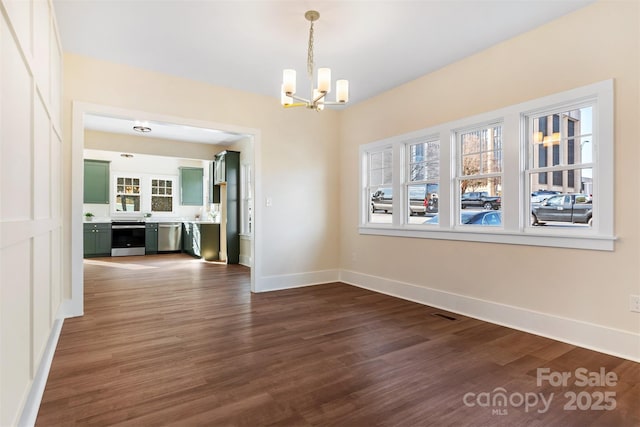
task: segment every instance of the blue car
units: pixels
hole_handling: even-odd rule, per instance
[[[492,226],[502,226],[501,213],[500,211],[487,210],[478,212],[466,211],[461,212],[461,224]],[[438,214],[425,221],[424,224],[439,224]]]

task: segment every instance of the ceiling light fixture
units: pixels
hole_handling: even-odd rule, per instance
[[[133,126],[133,130],[137,132],[143,133],[147,133],[151,131],[151,128],[147,126],[138,125],[134,125],[136,126]]]
[[[347,103],[349,95],[348,84],[348,80],[336,80],[336,102],[326,101],[326,96],[331,90],[331,70],[328,68],[319,68],[317,71],[317,88],[313,88],[314,72],[313,43],[314,41],[314,21],[318,20],[320,16],[319,12],[310,10],[305,13],[305,17],[310,23],[307,63],[307,73],[311,82],[311,99],[307,99],[296,96],[296,71],[292,69],[285,69],[283,73],[283,82],[281,90],[281,103],[286,108],[302,106],[318,111],[323,110],[325,105],[343,105]]]

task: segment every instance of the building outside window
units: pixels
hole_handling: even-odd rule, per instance
[[[529,157],[527,173],[531,192],[531,210],[540,209],[539,206],[556,194],[580,194],[584,196],[580,199],[592,203],[594,181],[593,176],[594,159],[593,152],[594,135],[593,130],[593,102],[587,102],[555,111],[543,112],[527,117],[528,125],[531,130],[529,134]],[[543,223],[548,226],[563,227],[589,226],[587,223],[573,221],[570,215],[565,214],[567,221],[547,221]],[[532,215],[530,225],[534,225],[537,219]],[[561,197],[549,201],[557,204]],[[564,205],[557,209],[565,211]],[[548,158],[553,159],[549,164]]]

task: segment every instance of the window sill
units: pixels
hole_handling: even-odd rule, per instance
[[[579,235],[569,236],[549,233],[527,232],[516,233],[502,230],[490,230],[482,229],[477,231],[467,230],[404,229],[370,225],[359,226],[359,233],[365,235],[372,235],[417,238],[494,243],[565,248],[606,251],[614,251],[615,236]]]

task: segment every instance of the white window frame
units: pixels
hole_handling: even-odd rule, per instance
[[[559,152],[559,164],[536,168],[532,166],[531,152],[530,147],[531,138],[533,138],[532,129],[534,119],[541,116],[551,116],[556,114],[560,114],[569,110],[577,110],[586,107],[592,107],[592,114],[595,116],[596,105],[593,99],[589,99],[567,104],[556,106],[552,109],[545,109],[523,113],[523,121],[526,126],[526,147],[527,149],[525,163],[525,186],[527,191],[531,194],[531,175],[539,173],[551,173],[551,183],[547,183],[548,186],[554,187],[553,178],[553,172],[562,172],[580,169],[590,169],[594,172],[596,161],[568,164],[565,158],[566,153],[565,148],[562,143],[563,140],[575,139],[580,140],[584,138],[584,133],[571,138],[564,136],[560,131]],[[592,157],[595,157],[595,151],[597,143],[595,131],[595,117],[591,134],[589,135],[592,152]],[[599,203],[593,203],[593,214],[594,225],[591,228],[599,226],[600,216],[598,210]],[[530,212],[531,208],[529,203],[527,207]],[[526,226],[531,227],[528,222]]]
[[[388,228],[397,225],[397,216],[394,212],[399,212],[400,204],[397,196],[393,196],[392,207],[392,219],[393,223],[389,224],[385,223],[370,223],[371,203],[371,198],[372,190],[382,186],[391,186],[394,195],[400,194],[398,180],[396,176],[399,169],[397,163],[399,159],[397,152],[397,148],[393,146],[386,141],[372,144],[365,148],[361,147],[360,154],[362,161],[361,170],[363,173],[360,178],[361,186],[361,206],[366,206],[366,209],[361,209],[361,223],[373,224],[378,227]],[[392,171],[392,182],[388,185],[387,183],[371,185],[370,180],[369,167],[372,154],[382,153],[391,149],[392,161],[391,169]]]
[[[457,129],[450,135],[455,142],[455,159],[456,167],[455,169],[456,173],[454,185],[455,190],[454,194],[455,206],[453,210],[456,215],[456,219],[451,223],[458,227],[478,228],[478,225],[469,225],[461,224],[461,203],[462,197],[461,184],[462,180],[499,178],[501,183],[501,188],[504,184],[504,170],[505,166],[504,157],[504,123],[500,120],[496,120]],[[477,174],[469,175],[463,175],[463,163],[462,142],[461,138],[463,134],[486,129],[490,127],[501,127],[502,146],[500,151],[501,157],[500,172],[487,173],[480,170]],[[490,151],[483,151],[481,147],[477,154],[486,153]],[[501,194],[500,198],[505,199]]]
[[[152,175],[148,180],[149,185],[148,188],[148,200],[145,193],[145,197],[143,198],[145,207],[148,206],[148,209],[144,210],[154,214],[172,214],[176,213],[176,205],[178,201],[177,196],[179,189],[177,186],[178,182],[177,177],[171,176],[158,176]],[[172,203],[172,211],[156,211],[152,210],[153,205],[152,203],[152,199],[154,196],[165,197],[169,196],[157,194],[155,196],[153,193],[153,180],[171,181],[172,195],[171,193]]]
[[[404,141],[403,150],[405,154],[405,165],[402,169],[404,173],[403,180],[401,201],[403,199],[403,205],[407,207],[407,211],[405,213],[405,221],[409,223],[409,218],[411,213],[410,208],[409,191],[409,187],[424,185],[426,189],[430,185],[434,184],[438,185],[438,193],[440,190],[440,175],[436,178],[429,178],[428,176],[421,180],[411,181],[411,153],[410,146],[422,143],[430,144],[428,143],[438,142],[438,170],[441,170],[441,142],[439,134],[433,134],[427,136]]]
[[[240,183],[241,217],[241,227],[240,234],[246,237],[252,236],[253,230],[253,206],[252,183],[252,175],[251,164],[247,163],[240,164],[241,179]]]
[[[144,210],[144,196],[143,198],[144,190],[144,184],[142,176],[137,174],[123,173],[114,173],[113,184],[113,201],[112,199],[113,213],[118,215],[135,214],[141,214]],[[118,204],[116,201],[118,196],[138,196],[140,201],[139,204],[139,211],[118,211],[117,208]],[[118,193],[118,178],[127,179],[137,179],[138,181],[139,192],[137,194],[133,193],[132,194],[122,193]]]
[[[498,243],[613,251],[616,238],[614,232],[614,119],[613,80],[606,80],[497,110],[374,142],[360,146],[360,215],[359,233],[365,234]],[[586,102],[593,103],[592,145],[593,155],[592,169],[593,175],[594,222],[592,227],[560,228],[530,227],[530,186],[527,182],[528,155],[527,118],[537,112],[562,108]],[[383,147],[393,147],[393,194],[402,195],[403,183],[406,178],[404,150],[408,141],[428,137],[435,134],[440,134],[440,164],[439,225],[408,225],[406,219],[405,196],[393,198],[393,219],[391,224],[371,223],[369,219],[370,196],[368,192],[368,154]],[[503,227],[497,229],[490,227],[456,227],[456,217],[459,213],[459,190],[457,186],[456,132],[485,123],[502,122],[503,151],[502,194]]]

